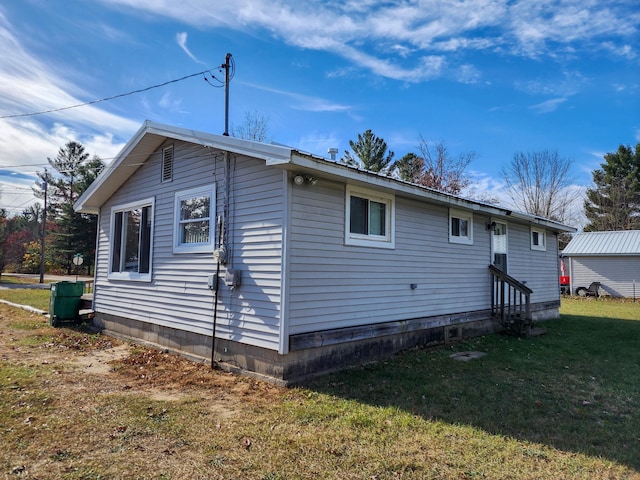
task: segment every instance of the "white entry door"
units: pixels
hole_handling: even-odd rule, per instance
[[[508,274],[507,265],[508,267],[507,256],[507,249],[508,245],[507,236],[507,226],[505,223],[495,222],[495,228],[492,228],[491,232],[492,260],[493,265],[502,271]]]

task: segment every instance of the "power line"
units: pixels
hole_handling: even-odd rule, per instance
[[[208,73],[214,78],[213,74],[211,73],[213,69],[209,69],[172,80],[159,84],[136,90],[100,99],[74,105],[47,110],[35,112],[19,114],[5,115],[0,116],[0,119],[16,118],[33,116],[57,112],[99,103],[147,91],[174,83],[176,83],[200,75],[204,75]],[[209,82],[206,77],[205,75],[205,80]]]

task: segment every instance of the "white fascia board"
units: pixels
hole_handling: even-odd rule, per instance
[[[436,204],[463,209],[505,219],[516,219],[529,224],[538,225],[554,231],[573,233],[576,229],[550,220],[500,207],[482,203],[429,189],[390,177],[352,167],[332,161],[315,157],[311,155],[294,151],[291,157],[290,168],[295,167],[316,171],[320,174],[347,182],[360,185],[380,188],[387,191],[402,194],[406,196],[425,200]]]
[[[79,212],[97,214],[102,203],[116,191],[136,170],[135,165],[143,163],[165,139],[181,140],[190,143],[265,160],[267,165],[280,165],[288,163],[291,158],[291,149],[283,146],[263,144],[227,136],[213,134],[161,124],[146,120],[142,126],[117,155],[114,160],[96,179],[92,184],[74,204],[74,209]],[[144,151],[141,156],[136,155],[129,157],[139,145]],[[151,140],[152,136],[158,140],[151,143],[154,148],[147,148],[145,140]],[[135,167],[121,170],[125,166]]]
[[[229,152],[261,159],[266,161],[268,165],[279,165],[290,161],[292,149],[284,146],[265,144],[223,135],[213,134],[148,122],[148,133],[152,133],[174,139],[210,147]]]
[[[78,212],[95,214],[99,214],[99,207],[88,205],[89,201],[97,191],[101,190],[105,184],[115,173],[131,152],[144,136],[147,132],[149,122],[147,120],[116,156],[112,162],[108,165],[103,170],[89,187],[78,199],[74,204],[74,210]]]

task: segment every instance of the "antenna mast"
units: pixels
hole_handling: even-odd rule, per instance
[[[228,128],[229,120],[229,87],[230,75],[231,61],[232,55],[229,53],[227,53],[225,59],[225,63],[220,66],[225,69],[225,117],[224,136],[229,136]]]

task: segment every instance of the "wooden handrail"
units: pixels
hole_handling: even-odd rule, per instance
[[[529,287],[499,269],[493,265],[489,265],[489,270],[492,276],[491,298],[492,314],[499,319],[506,329],[520,335],[524,333],[529,334],[531,325],[530,296],[533,292]]]
[[[523,283],[510,276],[498,268],[494,265],[489,265],[489,270],[496,276],[502,280],[506,282],[515,288],[525,293],[532,294],[534,290],[532,290]]]

